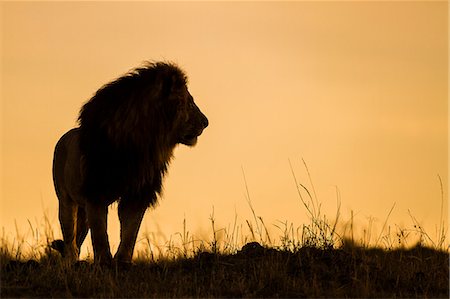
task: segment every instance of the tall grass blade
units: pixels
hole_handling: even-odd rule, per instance
[[[380,234],[377,239],[374,245],[376,247],[379,241],[382,237],[382,235],[387,224],[389,218],[396,204],[395,201],[389,212],[386,218],[382,228]]]

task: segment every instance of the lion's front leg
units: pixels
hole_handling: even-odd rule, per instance
[[[117,252],[115,256],[115,260],[120,263],[130,263],[132,258],[133,253],[138,232],[145,212],[148,206],[146,202],[130,199],[132,200],[121,200],[119,204],[118,211],[121,228],[120,236],[121,238],[120,244]]]
[[[111,263],[112,259],[108,238],[107,231],[107,210],[108,206],[104,204],[95,204],[88,201],[86,205],[86,209],[89,226],[91,230],[92,243],[94,251],[94,262],[102,264],[107,264]]]

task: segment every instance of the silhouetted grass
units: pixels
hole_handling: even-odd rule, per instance
[[[336,188],[337,212],[332,222],[323,215],[307,166],[304,162],[309,178],[309,187],[298,183],[293,171],[293,178],[296,184],[300,201],[309,215],[309,222],[299,227],[284,221],[275,225],[281,234],[275,237],[271,235],[262,217],[258,216],[253,208],[243,170],[247,200],[254,219],[237,224],[237,215],[229,228],[218,228],[213,211],[210,217],[212,235],[210,240],[199,240],[190,233],[184,219],[182,232],[175,235],[179,242],[171,240],[161,249],[153,243],[149,236],[139,243],[148,245],[138,251],[133,265],[103,267],[93,264],[91,260],[81,261],[74,265],[66,265],[58,253],[48,247],[53,238],[49,222],[46,218],[44,243],[38,236],[38,230],[30,226],[36,244],[26,244],[25,239],[18,235],[12,243],[4,237],[0,240],[1,286],[0,297],[41,297],[74,298],[101,297],[131,298],[192,297],[358,297],[449,298],[449,248],[446,244],[446,229],[441,215],[437,240],[430,237],[410,213],[414,228],[391,231],[387,223],[395,203],[388,213],[380,233],[372,239],[376,242],[371,244],[366,237],[354,240],[353,214],[350,224],[338,229],[340,216],[340,196]],[[413,236],[416,246],[405,246]]]
[[[134,265],[124,268],[102,268],[89,262],[82,262],[70,267],[64,265],[59,257],[52,254],[43,257],[38,261],[17,261],[3,250],[1,254],[1,297],[128,297],[132,298],[163,297],[384,297],[419,297],[424,298],[437,297],[448,298],[449,293],[448,284],[448,253],[419,246],[409,249],[399,249],[387,251],[379,249],[368,249],[345,244],[339,249],[304,247],[291,251],[263,247],[257,243],[250,243],[234,254],[226,254],[198,251],[190,258],[162,259],[155,262],[136,260]]]

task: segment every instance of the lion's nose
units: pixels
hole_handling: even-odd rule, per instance
[[[205,129],[209,124],[209,122],[206,116],[203,115],[202,124]]]

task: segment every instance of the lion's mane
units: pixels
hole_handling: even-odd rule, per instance
[[[180,94],[187,84],[187,77],[176,65],[168,63],[147,63],[142,67],[133,70],[114,81],[103,86],[82,108],[79,115],[80,131],[80,147],[83,158],[82,169],[83,180],[82,193],[90,200],[94,200],[110,202],[119,198],[123,200],[129,198],[148,201],[148,206],[156,203],[156,195],[161,192],[162,179],[166,171],[176,144],[176,125],[180,120]]]

